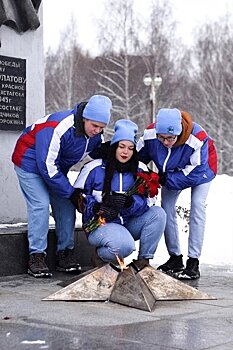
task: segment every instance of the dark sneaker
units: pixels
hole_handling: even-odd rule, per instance
[[[172,275],[175,273],[181,272],[182,271],[184,267],[183,262],[183,255],[177,255],[179,256],[173,255],[171,255],[169,259],[165,264],[161,265],[156,269],[159,270],[170,275]]]
[[[186,267],[182,272],[177,274],[176,277],[177,279],[184,280],[191,280],[200,278],[199,264],[199,260],[196,258],[191,258],[191,257],[187,260]]]
[[[76,261],[74,254],[74,249],[66,249],[57,253],[56,270],[64,272],[70,272],[77,273],[81,272],[81,267]]]
[[[52,277],[52,273],[49,271],[48,267],[45,262],[45,254],[43,253],[34,253],[36,254],[32,254],[29,256],[28,269],[28,274],[33,276],[37,278],[47,278]]]
[[[144,259],[133,260],[129,265],[133,267],[137,272],[141,271],[142,269],[148,266],[149,266],[149,259],[146,259],[142,258]]]

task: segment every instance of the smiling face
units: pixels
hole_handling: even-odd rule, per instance
[[[130,160],[133,154],[134,148],[135,146],[133,142],[129,141],[119,141],[118,148],[117,146],[116,153],[116,158],[119,162],[124,163],[125,163]]]
[[[101,133],[106,125],[106,124],[100,122],[94,121],[84,118],[83,117],[84,125],[84,130],[87,136],[91,138],[92,137],[96,136],[97,134]]]

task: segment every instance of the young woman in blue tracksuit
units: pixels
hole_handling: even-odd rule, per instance
[[[51,114],[38,120],[32,125],[25,129],[16,144],[12,158],[22,191],[27,204],[28,220],[29,262],[28,273],[35,277],[50,277],[51,274],[45,261],[49,223],[49,205],[51,205],[56,227],[57,243],[57,257],[56,266],[58,270],[67,272],[74,271],[80,268],[74,259],[73,251],[74,245],[74,231],[76,206],[78,208],[79,193],[70,183],[67,176],[69,169],[88,155],[95,158],[103,139],[102,130],[108,123],[110,118],[111,102],[107,96],[93,95],[88,102],[82,102],[76,105],[74,109]]]
[[[145,165],[137,160],[136,144],[135,137],[138,129],[136,124],[128,120],[118,120],[115,125],[115,132],[112,138],[106,161],[101,159],[92,161],[84,166],[73,187],[82,188],[85,195],[85,207],[83,215],[83,221],[84,227],[93,217],[97,217],[98,213],[105,218],[106,224],[99,227],[92,232],[88,234],[88,239],[91,245],[95,246],[97,255],[94,264],[98,265],[104,262],[116,262],[116,256],[122,259],[131,254],[135,249],[135,240],[140,240],[138,259],[134,262],[138,269],[140,269],[149,264],[149,259],[152,259],[156,250],[158,243],[164,231],[166,216],[164,210],[158,206],[150,206],[150,200],[145,196],[136,194],[131,196],[124,195],[130,187],[134,184],[136,177],[137,171],[149,171]]]
[[[212,140],[201,126],[194,122],[188,113],[177,109],[164,109],[159,110],[155,124],[150,125],[144,132],[137,145],[137,149],[139,153],[139,159],[146,163],[153,161],[158,169],[160,176],[160,182],[162,186],[161,197],[161,205],[164,209],[167,215],[167,220],[165,232],[165,241],[170,257],[166,263],[157,268],[180,279],[195,279],[200,277],[199,264],[199,260],[203,243],[205,224],[205,205],[210,185],[216,174],[217,170],[217,159],[216,150]],[[180,249],[178,227],[176,217],[176,203],[179,195],[185,188],[191,188],[191,206],[189,220],[188,258],[185,269],[183,264],[182,255]]]

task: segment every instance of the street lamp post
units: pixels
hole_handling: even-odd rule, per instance
[[[155,114],[156,101],[156,97],[157,91],[162,82],[162,79],[160,75],[156,75],[153,79],[150,73],[148,73],[144,76],[143,80],[144,84],[151,87],[150,92],[151,113],[151,123],[155,122],[155,118],[156,112]]]
[[[144,84],[151,87],[150,91],[150,95],[151,113],[151,123],[154,123],[156,114],[155,111],[156,103],[157,91],[159,87],[162,83],[162,79],[160,75],[156,75],[153,79],[151,75],[152,74],[146,73],[143,79]],[[153,161],[151,161],[149,166],[153,172],[154,170],[155,172],[155,165]]]

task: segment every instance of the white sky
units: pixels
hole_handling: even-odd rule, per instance
[[[103,18],[104,12],[103,0],[43,0],[44,44],[45,52],[49,46],[53,49],[57,47],[61,33],[65,30],[72,16],[77,20],[77,26],[79,34],[78,40],[82,47],[89,50],[95,54],[97,51],[97,47],[95,43],[95,20]],[[194,27],[208,21],[217,19],[228,11],[228,13],[233,13],[233,0],[171,0],[174,5],[174,18],[178,23],[178,30],[179,36],[182,36],[183,40],[186,44],[190,41],[192,31]],[[146,16],[151,0],[135,0],[135,9],[144,17]]]

